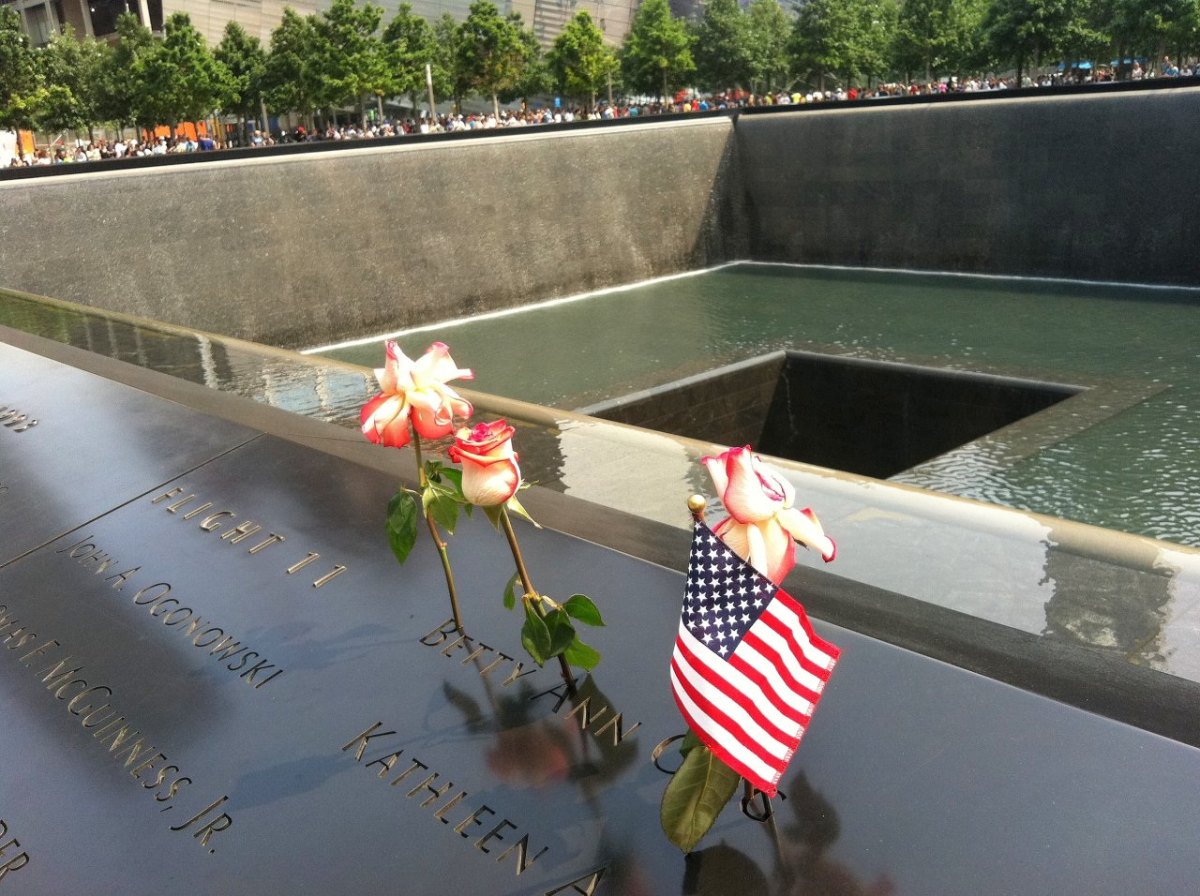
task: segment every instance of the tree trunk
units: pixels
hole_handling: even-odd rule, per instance
[[[494,92],[492,94],[493,107],[494,115],[498,122],[500,116],[498,98],[498,94]]]

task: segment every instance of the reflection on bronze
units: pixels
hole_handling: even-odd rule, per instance
[[[652,750],[651,755],[653,763],[658,770],[666,774],[671,775],[678,771],[678,767],[671,769],[666,768],[661,764],[660,759],[671,745],[680,741],[686,737],[686,733],[671,736],[659,742]]]
[[[30,860],[28,853],[23,851],[15,854],[10,854],[11,849],[20,849],[20,842],[14,837],[6,841],[5,840],[9,833],[9,828],[6,821],[0,818],[0,860],[4,860],[0,867],[0,882],[2,882],[5,876],[10,872],[18,870],[28,864]]]
[[[61,702],[82,727],[89,730],[96,728],[92,737],[107,756],[119,763],[144,790],[153,792],[156,802],[170,802],[185,785],[193,784],[193,779],[181,774],[179,765],[167,765],[154,769],[155,764],[169,761],[128,718],[120,714],[109,699],[114,697],[114,690],[106,685],[95,685],[82,676],[86,664],[69,653],[57,660],[46,659],[43,655],[52,649],[64,646],[56,639],[48,639],[18,658],[18,662],[32,671],[55,700]],[[224,813],[202,829],[202,845],[206,845],[211,836],[232,824],[232,818]],[[40,657],[49,664],[35,669],[33,661]],[[225,797],[195,817],[194,821],[224,801]],[[8,608],[0,605],[0,612],[7,618]],[[0,880],[4,876],[6,866],[0,864]],[[143,774],[151,769],[155,772],[153,778]],[[0,843],[0,860],[5,846]],[[30,640],[38,636],[29,632]]]
[[[503,835],[511,831],[520,831],[518,825],[502,815],[501,820],[472,842],[478,851],[485,854],[492,854],[497,843],[512,843],[494,859],[497,863],[505,861],[510,855],[515,855],[517,876],[521,874],[550,849],[545,845],[533,854],[530,850],[530,833],[524,833],[515,841]],[[429,773],[417,784],[404,792],[406,800],[424,794],[417,808],[428,809],[452,791],[455,785],[448,781],[443,787],[435,784],[444,775],[418,759],[410,758],[409,765],[388,783],[392,788],[418,770]],[[343,752],[353,751],[356,763],[361,763],[371,740],[385,738],[396,734],[396,730],[381,730],[385,725],[381,722],[375,722],[340,747]],[[452,830],[463,839],[471,839],[475,834],[474,828],[483,826],[488,817],[497,815],[496,810],[485,804],[481,804],[452,826]],[[431,814],[445,826],[452,823],[449,813],[468,797],[467,791],[459,790]],[[382,779],[397,762],[404,750],[397,750],[366,762],[366,767],[381,766],[381,770],[376,776]]]
[[[227,540],[232,544],[237,544],[261,530],[262,526],[258,523],[247,521],[228,531],[221,535],[220,538],[223,542]]]
[[[167,512],[175,513],[180,509],[185,506],[196,498],[196,494],[189,494],[166,507]]]
[[[579,896],[593,896],[597,892],[597,888],[607,870],[607,865],[601,867],[551,890],[544,891],[544,896],[560,896],[560,894],[579,894]]]
[[[286,536],[271,533],[268,538],[252,547],[248,550],[248,554],[255,555],[271,545],[286,541]]]
[[[37,425],[39,421],[36,419],[30,419],[28,415],[21,412],[15,408],[7,407],[0,407],[0,424],[14,432],[24,432]]]
[[[291,575],[297,572],[310,564],[319,558],[320,554],[315,552],[308,552],[305,558],[287,568],[286,574]]]
[[[224,518],[231,518],[237,515],[231,511],[219,511],[206,517],[200,522],[199,527],[204,531],[209,532],[220,528],[222,524],[218,521]]]
[[[312,583],[314,588],[321,588],[331,580],[345,571],[349,568],[344,565],[339,564],[334,566],[330,572],[319,578]]]
[[[227,813],[222,812],[219,816],[209,822],[192,834],[193,838],[200,839],[200,846],[207,846],[212,836],[232,826],[233,820]],[[220,806],[228,800],[228,796],[222,796],[183,824],[170,827],[171,832],[179,832],[186,829],[201,818]],[[215,851],[210,849],[210,853]]]
[[[213,502],[205,502],[205,503],[183,515],[182,520],[189,520],[198,515],[208,510],[213,506]],[[168,507],[168,511],[172,508]]]

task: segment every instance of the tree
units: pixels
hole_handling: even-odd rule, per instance
[[[312,113],[317,107],[321,90],[316,63],[316,40],[313,16],[303,17],[289,7],[285,7],[280,25],[272,32],[264,77],[265,99],[272,109],[279,111],[294,111],[304,116],[310,131],[312,127]]]
[[[229,72],[228,93],[224,105],[227,110],[236,112],[240,120],[243,142],[247,144],[247,120],[256,117],[262,94],[266,63],[266,53],[259,39],[248,34],[239,23],[231,21],[226,25],[221,42],[214,51],[215,57]]]
[[[432,67],[435,92],[439,95],[448,95],[452,97],[454,107],[461,111],[462,99],[471,91],[466,76],[460,67],[458,47],[461,37],[459,25],[450,12],[444,12],[433,24],[435,34],[436,60]],[[439,69],[445,80],[439,82]]]
[[[51,131],[91,129],[100,119],[100,87],[104,67],[112,49],[90,37],[80,42],[69,27],[64,32],[55,35],[49,44],[40,51],[39,62],[47,92],[37,111],[37,123],[41,129]]]
[[[1178,54],[1184,47],[1194,47],[1198,16],[1196,0],[1112,0],[1107,9],[1106,23],[1123,61],[1126,56],[1142,55],[1157,62],[1169,48]]]
[[[815,82],[823,91],[827,77],[832,76],[849,86],[862,76],[869,80],[881,75],[886,69],[896,21],[896,8],[893,0],[810,0],[799,12],[792,32],[792,53],[794,72],[800,77]]]
[[[904,0],[898,19],[894,51],[895,66],[908,75],[920,73],[927,81],[940,75],[966,71],[976,56],[985,8],[979,0]]]
[[[1028,62],[1039,66],[1044,59],[1056,57],[1061,51],[1067,35],[1079,27],[1075,0],[994,0],[986,14],[983,25],[986,42],[993,56],[1000,61],[1016,64],[1017,84],[1021,84]]]
[[[442,61],[439,57],[436,32],[425,18],[414,13],[411,4],[402,2],[395,16],[385,29],[382,38],[385,58],[393,76],[396,92],[409,96],[410,106],[414,111],[418,108],[419,100],[426,90],[425,66],[430,65],[435,89],[444,96],[450,92],[448,73],[439,69]]]
[[[788,41],[791,28],[789,17],[777,0],[753,0],[746,12],[751,52],[751,89],[755,92],[762,90],[770,91],[785,83],[789,66]]]
[[[589,112],[594,105],[597,92],[606,85],[618,66],[615,52],[605,44],[602,33],[586,10],[577,13],[555,40],[549,56],[550,68],[557,84],[563,92],[570,96],[586,98]]]
[[[351,103],[359,108],[361,124],[366,127],[365,97],[370,94],[380,98],[393,92],[394,82],[377,32],[383,15],[382,8],[369,1],[360,6],[353,0],[332,0],[330,7],[318,16],[314,23],[316,63],[322,85],[320,93],[325,104],[334,107]]]
[[[499,94],[516,88],[521,83],[524,71],[529,62],[529,46],[522,37],[519,18],[503,18],[492,0],[476,0],[471,4],[468,16],[461,25],[458,32],[457,58],[459,69],[467,86],[482,96],[491,96],[495,115],[499,116]]]
[[[749,86],[754,76],[754,51],[749,21],[736,0],[710,0],[705,4],[703,17],[696,27],[693,53],[699,85],[709,90],[717,91],[738,86]]]
[[[695,64],[691,50],[691,38],[685,24],[671,15],[668,0],[645,0],[636,13],[629,32],[619,54],[622,76],[627,87],[640,92],[669,98],[677,88],[682,87],[695,69]]]
[[[165,37],[154,51],[142,55],[135,61],[133,73],[144,93],[142,104],[156,124],[169,124],[174,135],[180,121],[200,121],[218,108],[220,101],[229,94],[230,75],[223,65],[213,57],[202,34],[194,27],[186,13],[172,13],[164,24]]]
[[[141,24],[137,16],[130,13],[122,13],[116,20],[117,41],[102,66],[98,94],[98,113],[100,120],[116,122],[121,127],[132,123],[149,128],[155,125],[154,115],[145,108],[146,93],[135,73],[140,70],[139,61],[142,57],[154,53],[158,45],[149,29]]]
[[[45,90],[34,52],[22,27],[19,14],[10,5],[0,6],[0,129],[33,128],[35,112],[45,97]]]

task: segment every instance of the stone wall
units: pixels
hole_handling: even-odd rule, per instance
[[[519,132],[478,139],[410,140],[329,152],[245,152],[221,161],[153,167],[97,166],[62,176],[0,181],[0,285],[286,347],[315,345],[527,303],[738,259],[1200,285],[1200,166],[1196,166],[1200,87],[1167,90],[1047,92],[1025,97],[894,105],[871,103],[665,120],[609,127]]]
[[[745,252],[734,241],[746,228],[730,218],[734,191],[732,120],[721,117],[562,132],[543,130],[494,138],[408,143],[301,155],[246,154],[231,160],[0,182],[0,286],[283,346],[300,347],[466,315],[700,267]]]
[[[737,122],[740,167],[746,184],[751,254],[757,260],[956,271],[1200,286],[1200,207],[1200,165],[1196,164],[1200,118],[1200,88],[1111,92],[1097,88],[1061,95],[888,106],[859,105],[809,109],[792,114],[742,115]]]

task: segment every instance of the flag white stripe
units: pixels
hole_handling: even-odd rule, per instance
[[[823,690],[825,682],[804,668],[794,654],[786,639],[760,619],[749,630],[762,639],[778,657],[782,666],[786,668],[799,684],[818,694]],[[802,647],[806,640],[801,638]],[[819,656],[823,658],[825,656],[822,652]]]
[[[792,707],[806,716],[811,716],[815,706],[808,698],[793,688],[780,674],[776,666],[766,657],[757,651],[745,650],[737,655],[764,676],[766,683],[780,703]],[[764,686],[756,683],[757,690],[763,690]],[[792,728],[796,724],[794,720],[789,720],[789,724]]]
[[[769,608],[770,612],[786,626],[793,633],[803,649],[804,654],[810,661],[826,670],[832,669],[836,662],[836,658],[821,647],[813,642],[801,618],[786,602],[777,600]]]
[[[671,673],[672,683],[676,697],[686,708],[688,713],[708,740],[712,741],[757,775],[764,781],[775,781],[779,777],[782,767],[773,767],[766,764],[755,754],[746,750],[737,737],[708,716],[691,700],[677,678],[673,667]]]
[[[679,638],[707,670],[699,669],[688,676],[688,681],[720,710],[735,720],[769,753],[786,758],[796,747],[791,741],[797,728],[796,720],[783,715],[767,700],[754,699],[763,689],[724,660],[719,659],[684,627],[680,625]],[[744,709],[707,681],[708,676],[727,681],[734,691],[744,694],[770,722],[791,740],[782,740],[766,731]],[[676,653],[680,667],[690,668],[691,664],[682,653]]]
[[[705,669],[696,669],[683,652],[677,652],[676,656],[681,672],[696,691],[733,722],[737,724],[758,744],[761,749],[775,757],[786,758],[792,749],[791,745],[765,729],[738,703],[727,696],[723,691],[708,680]],[[719,677],[737,687],[725,670],[712,670],[708,673]],[[783,733],[789,733],[796,728],[794,721],[781,726]],[[745,689],[738,688],[740,693],[745,694]],[[696,658],[703,662],[703,654]]]

